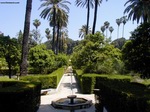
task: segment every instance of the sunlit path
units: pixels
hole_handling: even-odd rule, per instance
[[[54,100],[61,98],[65,98],[69,95],[73,95],[71,94],[77,95],[77,97],[81,97],[85,98],[89,100],[92,100],[93,103],[95,103],[94,96],[94,94],[89,94],[83,95],[85,94],[80,94],[80,92],[75,76],[71,73],[68,73],[64,74],[60,82],[59,87],[55,90],[57,91],[53,91],[52,94],[50,91],[48,95],[45,95],[41,96],[41,104],[38,111],[36,112],[71,112],[68,110],[63,110],[55,109],[51,106],[51,102]],[[94,105],[89,108],[85,109],[75,110],[75,112],[83,112],[81,111],[90,112],[95,112],[95,108]]]

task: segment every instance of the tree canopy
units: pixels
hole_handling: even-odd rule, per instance
[[[126,42],[124,47],[122,51],[123,53],[123,58],[127,69],[128,68],[130,70],[134,70],[132,71],[140,73],[145,77],[150,77],[150,68],[149,70],[150,62],[149,64],[150,56],[150,32],[149,34],[150,30],[150,23],[147,23],[140,25],[138,28],[133,31],[129,41]]]

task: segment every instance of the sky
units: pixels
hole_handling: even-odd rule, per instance
[[[24,27],[25,14],[26,0],[0,0],[0,30],[5,36],[9,35],[11,37],[17,37],[18,32],[21,30],[23,31]],[[101,26],[103,26],[104,22],[107,21],[110,23],[110,27],[111,25],[114,29],[114,31],[112,33],[112,40],[118,39],[117,38],[117,31],[118,27],[116,23],[116,19],[121,18],[123,15],[124,17],[124,11],[127,6],[124,6],[124,5],[127,0],[108,0],[107,2],[104,0],[98,9],[97,18],[96,31],[100,31]],[[86,24],[86,20],[87,10],[84,6],[84,8],[78,7],[75,6],[75,0],[67,0],[71,2],[71,5],[68,4],[68,5],[70,9],[69,15],[68,32],[69,38],[73,39],[74,40],[80,40],[79,35],[79,30],[82,26]],[[42,10],[43,9],[39,9],[40,6],[42,2],[39,0],[32,0],[32,6],[31,19],[30,30],[36,29],[35,28],[33,25],[33,20],[38,19],[40,20],[41,24],[39,27],[40,32],[42,37],[43,37],[42,42],[48,41],[47,40],[45,36],[45,30],[46,28],[50,28],[52,34],[52,29],[49,25],[49,23],[47,19],[44,19],[39,16]],[[124,30],[124,37],[128,40],[130,36],[130,32],[134,30],[137,26],[136,22],[133,23],[133,22],[129,20],[125,25]],[[90,26],[92,29],[93,23],[94,13],[94,9],[91,9],[90,16]],[[123,26],[121,23],[119,30],[119,37],[122,37],[122,30]],[[13,3],[7,3],[9,2],[15,2]],[[6,3],[3,2],[8,2]]]

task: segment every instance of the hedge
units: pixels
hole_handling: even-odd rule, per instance
[[[62,67],[56,70],[50,74],[46,75],[41,75],[43,74],[39,75],[35,74],[37,75],[31,75],[20,77],[21,80],[32,82],[40,82],[42,85],[42,89],[52,88],[56,88],[64,73],[64,67]]]
[[[108,112],[150,112],[150,91],[147,86],[146,86],[142,84],[129,82],[131,81],[128,79],[112,79],[105,77],[97,77],[96,80],[96,84],[95,88],[99,88],[100,90],[99,94],[98,95],[100,99],[103,104],[107,108]]]
[[[40,98],[41,84],[39,83],[33,83],[18,81],[0,81],[0,110],[3,112],[36,112],[38,110],[40,103]]]
[[[148,82],[149,80],[143,83],[141,83],[131,82],[132,77],[131,76],[117,75],[111,75],[93,74],[84,74],[79,70],[76,71],[77,76],[80,80],[80,83],[83,91],[81,92],[86,93],[92,93],[94,88],[97,89],[101,90],[100,91],[96,93],[101,104],[101,105],[96,106],[96,108],[101,109],[102,105],[101,107],[102,104],[107,108],[108,112],[150,112],[150,83]]]
[[[42,89],[52,88],[56,88],[57,86],[57,76],[53,75],[55,76],[47,75],[27,75],[29,76],[24,76],[20,78],[20,79],[24,81],[35,82],[40,82],[42,85]]]

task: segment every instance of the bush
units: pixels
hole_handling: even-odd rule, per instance
[[[29,76],[25,76],[21,77],[21,80],[25,81],[34,82],[40,82],[42,86],[42,89],[51,88],[56,88],[57,86],[57,76],[45,75],[27,75]]]
[[[95,88],[99,88],[100,90],[98,96],[102,98],[101,100],[103,104],[104,104],[108,111],[113,112],[148,112],[150,111],[149,108],[150,104],[148,103],[150,100],[150,90],[145,85],[137,83],[132,83],[131,84],[130,79],[126,78],[124,79],[110,78],[106,76],[105,77],[97,76],[96,80],[96,84]]]
[[[0,81],[0,110],[3,112],[36,112],[39,107],[40,103],[40,98],[41,84],[39,83],[33,83],[18,81]]]
[[[64,73],[64,68],[62,67],[56,70],[50,74],[48,75],[43,75],[45,74],[41,75],[30,75],[21,77],[20,79],[25,81],[34,82],[40,82],[42,85],[42,89],[52,88],[56,88],[61,78]]]

